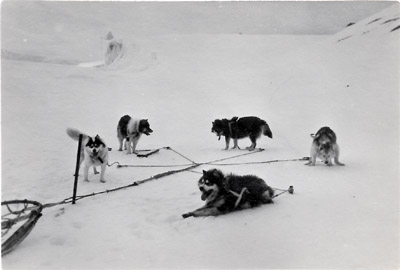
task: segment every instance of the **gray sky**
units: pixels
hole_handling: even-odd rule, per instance
[[[239,32],[253,34],[331,34],[341,30],[350,22],[356,22],[397,2],[383,1],[321,1],[317,2],[305,1],[269,1],[241,2],[207,2],[149,3],[143,4],[141,19],[149,25],[149,31],[152,31],[149,20],[159,22],[159,26],[167,28],[171,31],[183,32],[234,33]]]
[[[65,21],[69,18],[68,24],[82,23],[82,18],[89,23],[96,21],[102,27],[119,28],[124,29],[129,28],[133,34],[219,33],[268,34],[332,34],[338,32],[351,22],[356,22],[385,8],[399,2],[393,1],[258,1],[243,1],[201,2],[197,1],[181,2],[137,2],[121,1],[103,2],[75,1],[59,2],[55,1],[35,3],[29,2],[13,2],[2,2],[2,15],[23,26],[30,27],[30,17],[36,16],[45,23],[56,23],[60,19]]]

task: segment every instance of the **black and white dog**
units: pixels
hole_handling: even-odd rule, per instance
[[[127,154],[136,153],[136,147],[139,140],[142,134],[149,135],[153,132],[147,119],[135,119],[128,115],[125,115],[119,120],[117,128],[117,135],[119,143],[119,151],[122,151],[123,143],[125,139],[125,144],[124,149],[127,150]]]
[[[198,182],[198,186],[202,194],[201,199],[207,203],[204,206],[194,211],[183,214],[183,218],[205,216],[214,216],[228,213],[234,211],[250,208],[264,204],[273,203],[274,190],[270,187],[259,177],[252,175],[239,176],[234,174],[224,175],[220,170],[214,169],[206,171],[203,170],[203,175]]]
[[[67,128],[67,135],[78,142],[80,134],[82,134],[82,145],[80,151],[80,166],[83,162],[84,166],[84,180],[89,182],[88,177],[89,168],[93,165],[94,174],[98,174],[98,171],[96,170],[96,166],[101,166],[100,179],[101,182],[106,182],[105,177],[105,171],[107,166],[108,158],[108,149],[104,141],[97,135],[95,137],[91,137],[75,129]]]
[[[327,166],[332,166],[332,158],[336,164],[340,166],[346,165],[340,162],[339,161],[339,146],[337,143],[337,139],[336,135],[334,131],[328,127],[321,127],[315,135],[313,134],[309,135],[313,138],[313,140],[310,152],[311,157],[309,162],[304,165],[314,166],[316,162],[317,157],[323,161]]]
[[[254,116],[249,116],[245,117],[234,117],[230,120],[226,119],[217,119],[212,123],[212,127],[211,132],[215,133],[218,137],[220,141],[221,136],[225,136],[226,145],[225,149],[226,151],[229,147],[231,137],[234,141],[234,145],[232,149],[239,148],[238,143],[238,139],[249,137],[252,144],[247,149],[251,151],[255,149],[257,140],[262,134],[271,138],[273,137],[269,126],[266,121]]]

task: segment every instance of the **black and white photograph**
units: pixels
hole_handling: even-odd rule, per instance
[[[1,183],[2,247],[1,266],[3,270],[108,269],[400,269],[400,1],[15,1],[1,1]]]

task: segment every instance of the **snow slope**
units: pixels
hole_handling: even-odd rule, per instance
[[[374,26],[373,32],[365,22],[372,20],[368,18],[333,36],[183,35],[131,36],[122,27],[116,30],[126,45],[123,58],[111,66],[99,68],[2,59],[2,200],[29,199],[44,203],[57,202],[71,196],[77,145],[65,133],[65,127],[74,127],[92,135],[100,134],[112,149],[109,161],[136,165],[187,164],[187,160],[166,149],[144,160],[117,151],[116,125],[120,117],[125,114],[148,118],[154,133],[141,139],[137,148],[145,149],[169,146],[197,162],[204,162],[246,153],[238,150],[223,151],[224,144],[210,132],[211,122],[217,118],[250,115],[257,115],[269,123],[274,136],[272,140],[262,136],[258,143],[265,151],[230,160],[234,162],[244,162],[299,158],[309,155],[310,134],[326,124],[336,131],[345,167],[303,166],[304,162],[284,162],[260,165],[215,166],[203,165],[190,172],[184,172],[142,184],[128,189],[84,199],[73,205],[62,205],[45,209],[42,217],[32,232],[16,250],[2,259],[3,269],[107,269],[180,268],[189,269],[244,268],[399,269],[399,35],[400,31],[389,31],[397,26],[398,20]],[[196,183],[202,170],[214,167],[239,174],[257,174],[273,187],[284,189],[293,184],[296,194],[277,197],[274,204],[217,217],[181,219],[181,214],[202,206]],[[79,47],[75,37],[84,34],[77,29],[63,32],[62,39],[80,53],[63,50],[65,43],[52,43],[51,47],[40,46],[44,40],[56,40],[60,37],[51,31],[34,36],[21,22],[6,21],[18,29],[18,35],[30,35],[30,46],[16,46],[18,54],[50,55],[81,62],[102,60],[95,57],[71,57],[85,55],[86,48]],[[106,171],[107,184],[100,183],[97,176],[90,175],[90,182],[79,182],[78,194],[88,194],[125,185],[174,168],[117,168],[113,166]],[[400,16],[398,3],[376,15],[384,21]],[[2,46],[9,51],[17,41],[8,39]],[[82,25],[94,25],[93,21],[75,16]],[[35,12],[28,18],[31,23],[42,22]],[[249,140],[240,140],[239,146],[248,146]],[[371,32],[362,35],[364,28]]]

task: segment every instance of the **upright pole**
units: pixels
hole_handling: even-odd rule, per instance
[[[72,204],[75,204],[77,189],[78,179],[79,173],[81,150],[82,139],[83,137],[81,133],[79,136],[78,146],[77,155],[77,159],[75,173],[75,178],[74,182],[73,193]]]

